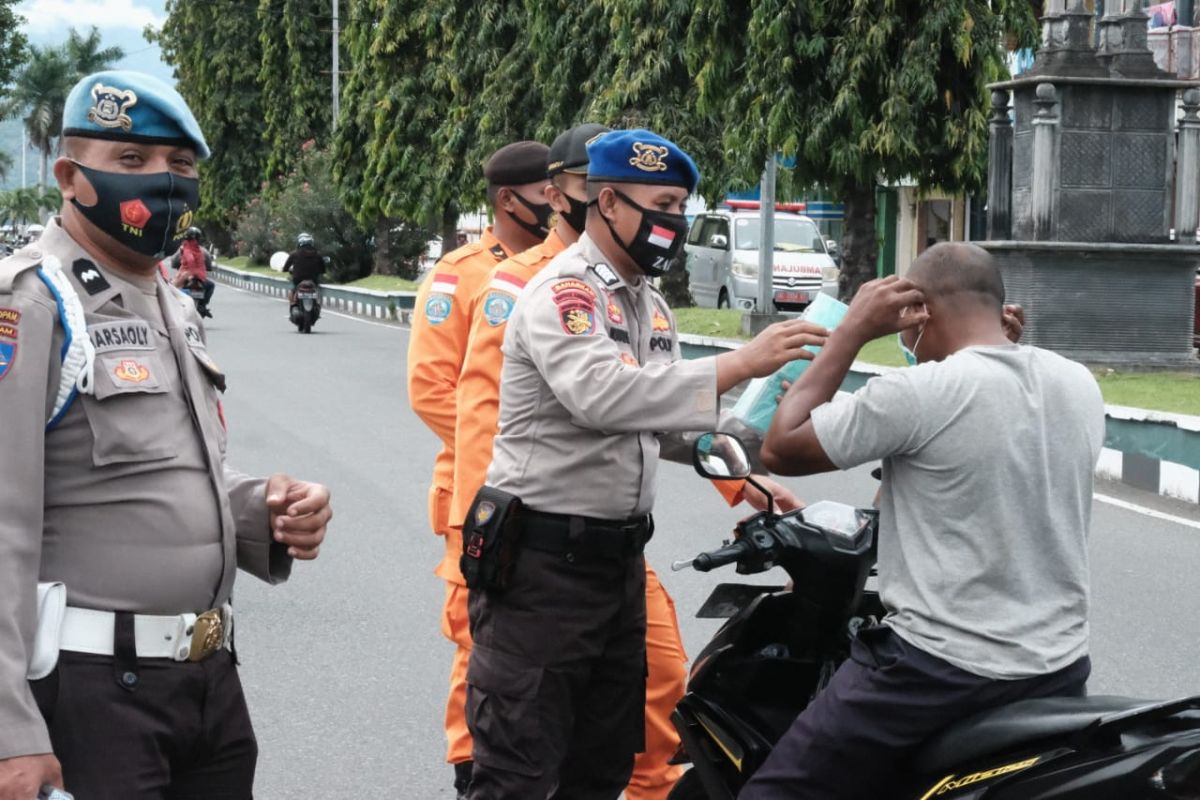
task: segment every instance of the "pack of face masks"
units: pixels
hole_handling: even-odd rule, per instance
[[[757,378],[752,380],[733,408],[733,415],[750,427],[765,433],[769,426],[777,408],[777,398],[783,391],[783,382],[794,383],[811,362],[807,360],[797,360],[787,364],[774,374],[766,378]],[[839,324],[847,312],[848,306],[826,294],[820,293],[801,315],[802,319],[830,330]],[[811,346],[804,348],[816,354],[820,347]]]

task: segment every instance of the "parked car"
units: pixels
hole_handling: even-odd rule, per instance
[[[757,203],[736,203],[698,214],[692,223],[685,248],[690,290],[698,306],[752,310],[757,306],[761,220]],[[839,271],[829,252],[826,240],[812,219],[788,210],[788,204],[778,204],[775,216],[775,244],[773,278],[773,311],[800,312],[821,292],[836,296]]]

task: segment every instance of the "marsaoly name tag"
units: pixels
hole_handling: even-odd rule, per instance
[[[126,320],[100,323],[89,326],[88,332],[97,353],[102,353],[121,350],[151,350],[155,349],[150,326],[147,322],[140,320]]]

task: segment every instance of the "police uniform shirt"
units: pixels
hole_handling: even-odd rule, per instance
[[[71,606],[166,615],[206,610],[228,601],[237,566],[271,583],[287,579],[291,562],[284,547],[271,541],[264,480],[243,475],[223,466],[226,438],[218,391],[225,379],[207,352],[203,330],[191,301],[161,279],[133,283],[94,263],[53,220],[39,242],[0,263],[0,272],[19,271],[10,294],[0,293],[0,317],[7,319],[11,359],[0,381],[0,453],[0,626],[0,759],[46,734],[24,681],[26,651],[33,634],[35,579],[65,582]],[[88,335],[96,349],[92,394],[79,394],[58,421],[47,427],[59,384],[65,332],[54,296],[31,266],[57,259],[83,305]]]
[[[713,429],[719,420],[715,359],[681,360],[674,319],[663,296],[645,280],[629,286],[606,262],[602,253],[586,234],[555,258],[526,288],[512,310],[504,340],[499,427],[487,484],[519,496],[530,509],[618,520],[649,513],[653,508],[660,433]]]

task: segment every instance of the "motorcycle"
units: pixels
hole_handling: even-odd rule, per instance
[[[197,277],[191,276],[182,288],[183,292],[192,298],[195,304],[197,311],[202,318],[211,318],[212,316],[205,299],[206,288],[204,282]]]
[[[300,333],[310,333],[313,325],[319,319],[321,307],[319,288],[313,280],[304,280],[294,289],[292,302],[290,308],[290,320],[297,328]]]
[[[689,568],[704,572],[734,563],[739,574],[754,575],[780,565],[792,580],[791,588],[737,584],[719,584],[696,616],[727,619],[693,664],[685,694],[672,716],[683,743],[672,763],[692,765],[673,789],[668,800],[733,800],[807,704],[821,691],[848,655],[850,643],[860,626],[876,624],[886,613],[873,586],[878,513],[827,500],[782,515],[770,508],[738,524],[735,539],[720,548],[671,565],[674,570]],[[1106,696],[1024,700],[965,718],[923,744],[890,797],[902,800],[1197,800],[1200,796],[1200,696],[1161,702]],[[750,478],[750,457],[741,441],[727,433],[708,433],[694,443],[694,466],[708,479]]]

